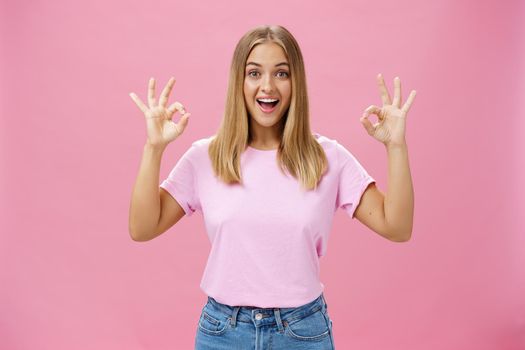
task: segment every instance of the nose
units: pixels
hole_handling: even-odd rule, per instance
[[[271,75],[266,75],[262,80],[261,84],[261,88],[264,93],[267,93],[269,94],[274,91],[273,90],[274,83]]]

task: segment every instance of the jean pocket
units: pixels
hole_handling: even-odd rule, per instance
[[[230,319],[232,318],[225,315],[214,311],[206,306],[203,309],[199,320],[198,325],[199,330],[207,334],[212,335],[221,335],[225,333],[228,329],[230,325]]]
[[[285,334],[295,339],[306,341],[318,341],[330,336],[330,328],[327,322],[327,320],[320,308],[318,310],[302,318],[289,321],[284,321],[283,323],[285,327]]]

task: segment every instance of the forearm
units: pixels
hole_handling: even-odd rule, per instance
[[[387,190],[384,202],[385,219],[392,235],[395,240],[408,240],[411,236],[413,224],[414,200],[413,187],[409,165],[407,144],[401,145],[387,146],[388,164],[388,171]]]
[[[134,240],[140,240],[146,235],[152,232],[158,224],[160,213],[159,178],[161,160],[164,148],[153,147],[146,143],[140,165],[139,171],[132,194],[129,216],[129,230],[130,234]]]

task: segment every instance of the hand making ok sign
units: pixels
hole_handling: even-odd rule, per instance
[[[152,145],[165,147],[170,142],[174,140],[182,134],[188,123],[189,117],[192,114],[186,112],[183,106],[180,102],[175,102],[169,106],[167,106],[169,95],[176,80],[172,76],[161,93],[158,102],[155,95],[155,80],[152,76],[149,81],[148,92],[148,105],[142,102],[135,93],[129,94],[135,103],[144,114],[146,120],[148,143]],[[178,123],[172,121],[173,114],[177,111],[180,113],[181,117]]]
[[[401,108],[401,85],[399,77],[394,78],[394,98],[392,102],[382,75],[378,74],[377,79],[383,104],[382,108],[375,105],[371,105],[367,108],[360,119],[361,122],[370,135],[387,146],[398,145],[402,145],[406,144],[405,133],[406,117],[409,109],[412,104],[416,94],[416,90],[412,90],[405,104]],[[372,124],[368,118],[370,114],[375,114],[378,118],[378,123]]]

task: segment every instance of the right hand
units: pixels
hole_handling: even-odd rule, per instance
[[[166,108],[170,92],[176,80],[172,76],[161,94],[158,103],[155,98],[155,82],[154,78],[150,78],[149,82],[148,97],[148,108],[133,92],[129,95],[143,113],[146,119],[147,129],[148,144],[161,147],[165,147],[172,141],[182,134],[188,122],[189,116],[192,114],[186,112],[184,108],[180,102],[175,102]],[[173,115],[177,110],[181,113],[181,117],[178,123],[175,123],[171,120]]]

